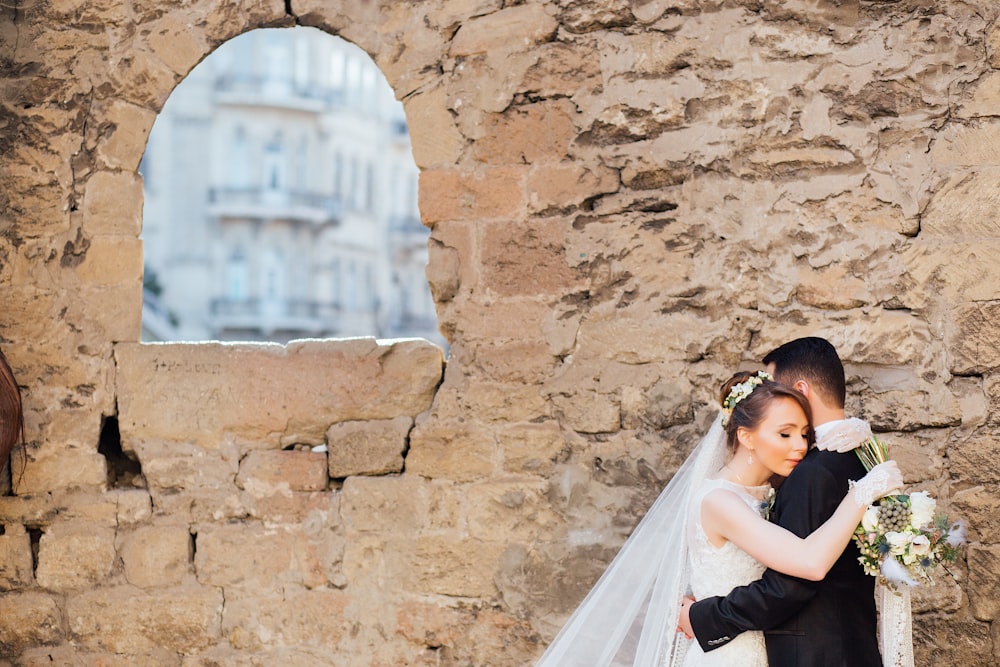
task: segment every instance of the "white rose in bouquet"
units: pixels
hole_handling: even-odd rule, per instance
[[[920,491],[909,494],[911,514],[911,525],[919,530],[930,524],[934,517],[934,513],[936,509],[936,501],[927,492]]]
[[[861,524],[865,532],[870,533],[875,531],[878,527],[879,513],[879,508],[875,506],[870,506],[862,517]]]

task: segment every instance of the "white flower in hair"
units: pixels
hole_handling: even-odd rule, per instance
[[[765,381],[773,381],[773,377],[765,371],[758,371],[756,374],[751,376],[746,380],[733,386],[722,404],[722,426],[726,426],[737,404],[751,394],[755,388],[759,386]]]

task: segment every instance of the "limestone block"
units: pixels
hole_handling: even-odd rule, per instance
[[[559,22],[567,30],[572,33],[586,33],[600,30],[606,28],[615,28],[629,25],[635,21],[630,9],[632,3],[625,0],[610,0],[602,3],[581,3],[573,2],[565,3],[565,8],[559,16]]]
[[[149,132],[156,117],[156,113],[149,109],[121,100],[117,100],[109,104],[103,111],[102,118],[110,130],[98,140],[97,154],[103,165],[111,169],[121,169],[132,172],[136,170],[144,152]],[[162,88],[164,98],[173,88],[173,77],[168,85],[165,80]],[[126,218],[136,215],[134,211],[125,212]]]
[[[332,425],[326,434],[330,478],[342,478],[354,475],[378,475],[401,472],[403,468],[403,453],[407,446],[409,433],[413,425],[413,419],[404,415],[391,420],[357,421],[344,422]]]
[[[341,511],[345,528],[359,532],[378,532],[394,535],[410,535],[420,531],[426,525],[429,501],[429,490],[426,482],[413,475],[405,475],[397,477],[350,477],[345,480],[342,492]]]
[[[1000,526],[996,520],[1000,510],[1000,486],[992,485],[980,485],[954,492],[951,502],[955,519],[961,518],[967,522],[973,540],[977,540],[987,544],[994,544],[1000,541]]]
[[[464,21],[452,41],[449,54],[454,57],[505,50],[525,49],[535,44],[547,41],[558,27],[556,20],[547,13],[543,5],[531,4],[515,6]]]
[[[539,424],[513,424],[501,431],[498,435],[499,448],[503,458],[503,470],[517,474],[521,473],[543,475],[550,475],[554,468],[554,463],[567,446],[564,435],[557,422],[548,422]]]
[[[526,184],[529,211],[536,213],[558,210],[580,205],[585,199],[618,190],[620,184],[617,173],[609,169],[600,169],[596,172],[577,164],[561,164],[550,166],[536,166],[529,174]]]
[[[475,369],[480,380],[484,382],[493,381],[513,384],[520,383],[531,386],[550,377],[554,369],[560,362],[544,341],[524,340],[516,340],[481,346],[476,350],[475,362],[470,366]]]
[[[1000,69],[1000,22],[995,22],[986,30],[986,40],[987,52],[990,65],[995,69]]]
[[[913,634],[916,659],[925,664],[933,664],[945,661],[955,660],[957,664],[981,665],[991,664],[994,658],[991,648],[990,624],[980,622],[963,615],[945,615],[929,614],[917,616],[914,620]]]
[[[211,51],[202,29],[193,25],[187,14],[168,14],[159,20],[145,26],[148,31],[146,41],[153,53],[176,74],[184,76]]]
[[[991,435],[975,436],[953,443],[947,447],[948,459],[948,468],[950,475],[964,486],[987,485],[1000,485],[1000,463],[994,455],[994,449],[997,439]]]
[[[995,300],[1000,293],[1000,278],[993,273],[994,259],[1000,251],[1000,241],[988,239],[971,239],[967,241],[951,242],[939,236],[926,239],[919,238],[904,249],[901,257],[909,276],[917,283],[913,290],[923,299],[943,298],[950,302],[971,302]]]
[[[257,650],[279,643],[289,645],[337,648],[344,636],[351,630],[352,620],[346,611],[353,598],[345,591],[326,589],[289,592],[282,596],[259,595],[244,597],[227,595],[222,630],[237,651]]]
[[[38,452],[28,460],[18,486],[19,493],[29,494],[80,488],[103,489],[107,482],[106,459],[95,451],[87,451],[75,448],[58,448],[50,446]]]
[[[505,543],[447,536],[429,536],[403,542],[395,541],[389,544],[385,555],[390,571],[399,573],[399,583],[406,591],[462,597],[491,597],[496,595],[494,579]]]
[[[521,81],[521,88],[530,91],[536,91],[539,97],[553,99],[564,97],[569,98],[599,91],[603,83],[600,63],[598,59],[593,57],[593,48],[585,44],[574,44],[556,41],[536,46],[537,61],[528,68]]]
[[[497,534],[503,534],[511,541],[519,543],[532,543],[540,537],[547,537],[555,529],[558,519],[546,497],[548,482],[544,480],[532,481],[500,481],[469,484],[463,493],[468,502],[466,519],[468,523],[468,532],[471,537],[487,541]]]
[[[570,266],[566,256],[565,239],[571,228],[564,219],[552,219],[544,221],[535,221],[530,224],[513,223],[509,221],[484,224],[485,238],[480,250],[481,272],[482,281],[489,286],[491,294],[503,297],[573,293],[584,288],[586,277],[578,270]]]
[[[76,272],[81,280],[92,286],[115,286],[131,283],[141,284],[143,273],[143,251],[142,242],[139,238],[124,236],[95,236],[90,239],[89,245]]]
[[[957,426],[961,423],[962,415],[958,401],[946,389],[939,387],[931,387],[914,391],[900,390],[874,391],[866,389],[856,394],[859,405],[857,415],[869,421],[877,431],[907,431],[927,427]]]
[[[100,582],[109,576],[116,561],[115,530],[81,521],[55,523],[45,529],[40,539],[36,577],[38,584],[47,589],[63,591],[85,588]]]
[[[250,452],[241,462],[236,481],[236,485],[256,495],[270,495],[277,491],[285,490],[298,491],[323,491],[327,485],[327,457],[323,452],[303,451],[262,450]]]
[[[1000,165],[1000,123],[991,119],[981,119],[966,124],[950,123],[943,128],[930,146],[930,160],[936,165],[944,167],[987,167]]]
[[[1000,547],[994,546],[973,546],[968,546],[967,557],[969,568],[968,579],[969,583],[968,590],[972,612],[976,619],[983,621],[991,621],[997,618],[1000,608]]]
[[[124,448],[130,449],[138,439],[189,442],[218,447],[223,432],[243,441],[273,443],[276,437],[292,443],[321,444],[331,423],[367,419],[391,419],[402,415],[415,416],[429,407],[441,377],[443,361],[441,350],[425,340],[378,342],[371,338],[340,341],[297,341],[285,347],[273,344],[121,344],[116,346],[119,416]]]
[[[872,297],[863,279],[848,274],[848,268],[840,263],[823,269],[799,268],[799,279],[795,290],[796,299],[802,304],[822,309],[837,310],[847,310],[859,307],[871,302]]]
[[[145,490],[123,490],[109,491],[106,495],[114,502],[116,509],[116,523],[121,525],[132,524],[144,521],[150,517],[152,511],[150,494]]]
[[[502,113],[484,114],[482,122],[477,125],[478,130],[473,147],[473,155],[478,160],[493,165],[534,164],[551,161],[553,155],[566,155],[579,132],[574,120],[576,112],[567,100],[556,100],[509,108]],[[581,188],[579,193],[589,192],[586,188]],[[575,165],[580,169],[584,169],[583,165]]]
[[[136,665],[155,665],[159,667],[180,667],[182,658],[176,652],[161,648],[154,648],[132,654],[120,654],[99,650],[86,650],[74,644],[63,644],[55,647],[46,646],[30,649],[19,656],[18,664],[22,667],[50,667],[54,664],[63,667],[132,667]]]
[[[277,525],[269,527],[254,523],[235,524],[199,526],[196,538],[195,569],[199,582],[212,586],[223,586],[246,590],[265,590],[276,586],[299,585],[311,588],[327,585],[337,573],[336,565],[341,561],[343,546],[341,540],[326,526],[315,532],[291,525]]]
[[[486,302],[477,300],[463,304],[463,321],[461,325],[462,339],[466,341],[508,341],[526,338],[533,340],[541,333],[543,321],[553,308],[542,299],[517,297],[509,299],[499,299]],[[457,350],[453,347],[452,357],[456,356],[461,348]]]
[[[329,491],[307,492],[302,493],[280,492],[269,495],[244,498],[245,509],[249,516],[268,522],[281,523],[303,523],[318,520],[328,527],[336,526],[339,522],[340,495]]]
[[[905,483],[917,483],[937,479],[944,470],[945,461],[942,452],[949,451],[949,466],[953,467],[953,453],[956,448],[964,448],[964,445],[948,444],[945,434],[935,429],[913,433],[902,433],[882,434],[878,436],[890,446],[892,456],[898,463],[903,474]]]
[[[222,639],[219,635],[223,605],[222,590],[210,587],[189,585],[150,591],[127,586],[101,588],[69,597],[66,604],[66,613],[71,631],[82,646],[132,654],[148,652],[163,648],[178,652],[189,654],[213,644]]]
[[[954,566],[949,566],[950,572],[956,576],[940,571],[931,583],[911,588],[911,604],[913,613],[918,614],[930,612],[937,613],[957,612],[962,608],[963,602],[961,572]],[[957,575],[960,580],[955,580]]]
[[[420,169],[430,169],[447,167],[457,162],[467,142],[458,129],[448,107],[445,87],[440,87],[428,92],[420,92],[405,98],[404,103],[411,140],[411,144],[415,163]]]
[[[123,171],[100,171],[91,175],[87,182],[82,205],[84,233],[89,237],[104,235],[120,235],[137,237],[141,230],[141,218],[143,198],[143,183],[141,177],[134,173]]]
[[[876,364],[888,366],[906,366],[917,367],[924,362],[924,356],[934,339],[925,320],[909,312],[871,309],[867,314],[855,316],[853,311],[846,313],[848,317],[830,318],[825,314],[801,311],[802,321],[788,313],[781,327],[766,327],[754,337],[750,358],[759,360],[768,352],[785,342],[799,337],[818,335],[824,337],[834,345],[845,364]]]
[[[33,572],[32,555],[30,539],[28,534],[21,524],[4,523],[4,534],[0,536],[0,590],[5,591],[17,590],[29,587],[33,582]]]
[[[7,656],[12,656],[26,649],[42,644],[52,644],[60,641],[65,635],[60,604],[57,599],[46,594],[33,591],[29,592],[5,592],[0,598],[0,654]]]
[[[1000,368],[1000,328],[996,324],[1000,315],[1000,303],[973,303],[956,306],[952,312],[952,329],[948,347],[950,372],[961,375],[984,373]]]
[[[410,447],[406,461],[406,472],[430,478],[442,478],[457,481],[465,481],[489,476],[493,472],[496,447],[494,439],[490,433],[473,425],[450,420],[429,419],[423,422],[418,422],[410,434]]]
[[[142,466],[144,476],[150,489],[155,491],[170,490],[198,491],[202,490],[221,495],[236,491],[235,480],[239,464],[235,454],[226,450],[213,450],[185,443],[174,445],[149,440],[136,442],[135,453]]]
[[[525,197],[523,182],[527,172],[526,167],[489,167],[473,173],[462,173],[452,170],[423,170],[419,179],[419,195],[421,218],[424,223],[433,227],[438,222],[448,220],[452,221],[492,219],[513,220],[521,218],[525,209]]]
[[[995,116],[1000,114],[1000,72],[994,71],[986,71],[974,83],[965,88],[961,96],[955,113],[956,117],[965,119]]]
[[[1000,222],[994,214],[1000,200],[1000,169],[988,168],[978,168],[970,171],[959,171],[944,181],[932,197],[921,219],[921,238],[943,238],[950,241],[976,241],[1000,238]]]
[[[554,394],[551,399],[560,417],[560,421],[575,431],[581,433],[612,433],[618,431],[621,426],[621,407],[620,402],[615,396],[583,391],[564,394]]]
[[[191,572],[192,550],[192,538],[187,526],[145,526],[138,529],[123,540],[121,551],[126,581],[131,584],[140,588],[149,588],[179,584]]]

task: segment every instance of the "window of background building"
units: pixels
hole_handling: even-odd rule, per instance
[[[145,190],[144,230],[150,274],[158,277],[166,307],[176,314],[174,329],[146,329],[146,334],[160,340],[287,340],[306,337],[374,336],[384,338],[421,336],[445,346],[432,313],[406,330],[395,325],[407,318],[390,317],[389,310],[422,313],[431,296],[423,274],[427,258],[427,232],[419,225],[401,229],[398,220],[415,216],[415,186],[417,175],[402,107],[372,60],[356,46],[314,28],[254,30],[229,41],[198,65],[171,95],[152,129],[141,173],[157,175],[158,188]],[[155,253],[149,244],[162,238],[172,238],[170,249]],[[214,305],[238,301],[240,308]]]

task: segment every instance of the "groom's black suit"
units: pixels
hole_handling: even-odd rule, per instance
[[[706,652],[723,645],[746,630],[764,630],[769,667],[882,667],[877,643],[874,592],[875,578],[865,574],[858,560],[860,553],[852,541],[822,581],[814,582],[793,577],[768,569],[759,581],[735,589],[724,598],[715,597],[696,602],[690,609],[690,620],[699,644]],[[833,514],[848,491],[850,480],[860,479],[866,472],[854,452],[841,454],[812,449],[781,486],[776,497],[773,518],[777,524],[802,537],[811,534]]]

